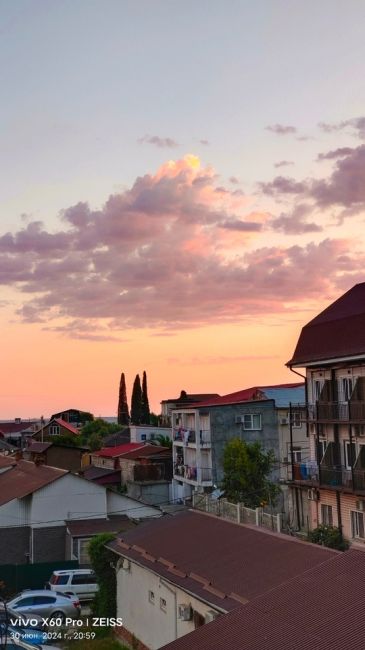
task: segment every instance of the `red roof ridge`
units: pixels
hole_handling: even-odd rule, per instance
[[[77,435],[80,435],[80,431],[78,430],[70,424],[62,419],[63,418],[54,418],[55,423],[56,422],[61,426],[67,429],[71,432]]]

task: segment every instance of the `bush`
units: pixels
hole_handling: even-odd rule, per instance
[[[312,531],[309,532],[308,539],[310,542],[338,550],[343,551],[347,550],[349,547],[349,541],[343,537],[341,532],[339,528],[332,526],[322,524]]]
[[[115,561],[115,556],[105,545],[116,537],[110,533],[102,533],[94,537],[89,544],[89,553],[92,567],[96,575],[99,589],[93,602],[93,615],[100,617],[116,617],[116,574],[113,565]]]

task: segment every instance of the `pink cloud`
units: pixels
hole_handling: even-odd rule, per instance
[[[111,196],[100,210],[93,210],[83,202],[62,211],[63,230],[51,233],[39,222],[29,223],[26,228],[0,238],[0,283],[18,288],[25,299],[17,315],[27,322],[44,322],[46,327],[74,338],[105,341],[118,339],[118,331],[133,327],[168,331],[210,323],[235,322],[253,315],[281,312],[310,298],[318,298],[335,290],[339,278],[357,273],[364,259],[353,252],[351,243],[330,239],[308,245],[261,247],[248,251],[247,246],[270,224],[268,213],[250,212],[250,199],[228,190],[217,192],[218,178],[212,167],[201,167],[197,157],[187,156],[183,160],[166,162],[156,173],[139,177],[128,191]],[[283,214],[275,226],[285,232],[308,232],[302,224],[306,213],[304,208],[292,217],[292,226]]]

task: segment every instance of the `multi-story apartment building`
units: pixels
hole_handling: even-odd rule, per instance
[[[264,451],[273,450],[277,461],[270,479],[283,483],[283,499],[281,510],[288,511],[285,483],[288,477],[288,465],[291,461],[290,447],[294,461],[303,461],[309,454],[304,413],[304,403],[305,399],[304,382],[267,387],[254,387],[185,407],[180,407],[172,411],[173,451],[173,499],[189,499],[193,491],[212,491],[214,485],[219,486],[224,478],[223,465],[224,448],[227,442],[236,437],[249,442],[260,441]]]
[[[339,526],[345,537],[353,541],[365,542],[365,282],[355,286],[327,308],[303,328],[292,359],[286,364],[291,368],[306,368],[307,394],[307,409],[310,445],[310,459],[306,462],[293,464],[293,482],[298,524],[314,528],[321,523]],[[308,506],[308,522],[304,521],[302,506],[306,502]]]

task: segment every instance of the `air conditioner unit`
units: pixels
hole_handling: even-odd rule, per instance
[[[219,615],[219,613],[213,610],[208,610],[205,615],[205,623],[207,623],[211,622],[216,619]]]
[[[284,417],[280,419],[280,424],[283,425],[287,425],[289,423],[289,419],[286,417]]]
[[[178,607],[178,616],[180,620],[186,621],[190,621],[192,618],[192,608],[190,605],[180,604]]]
[[[240,424],[244,422],[244,418],[241,416],[236,416],[235,418],[235,422],[236,424]]]
[[[313,488],[312,488],[308,490],[308,500],[315,501],[319,501],[319,492],[317,489]]]
[[[365,511],[365,500],[357,500],[356,503],[356,510],[361,511]]]

